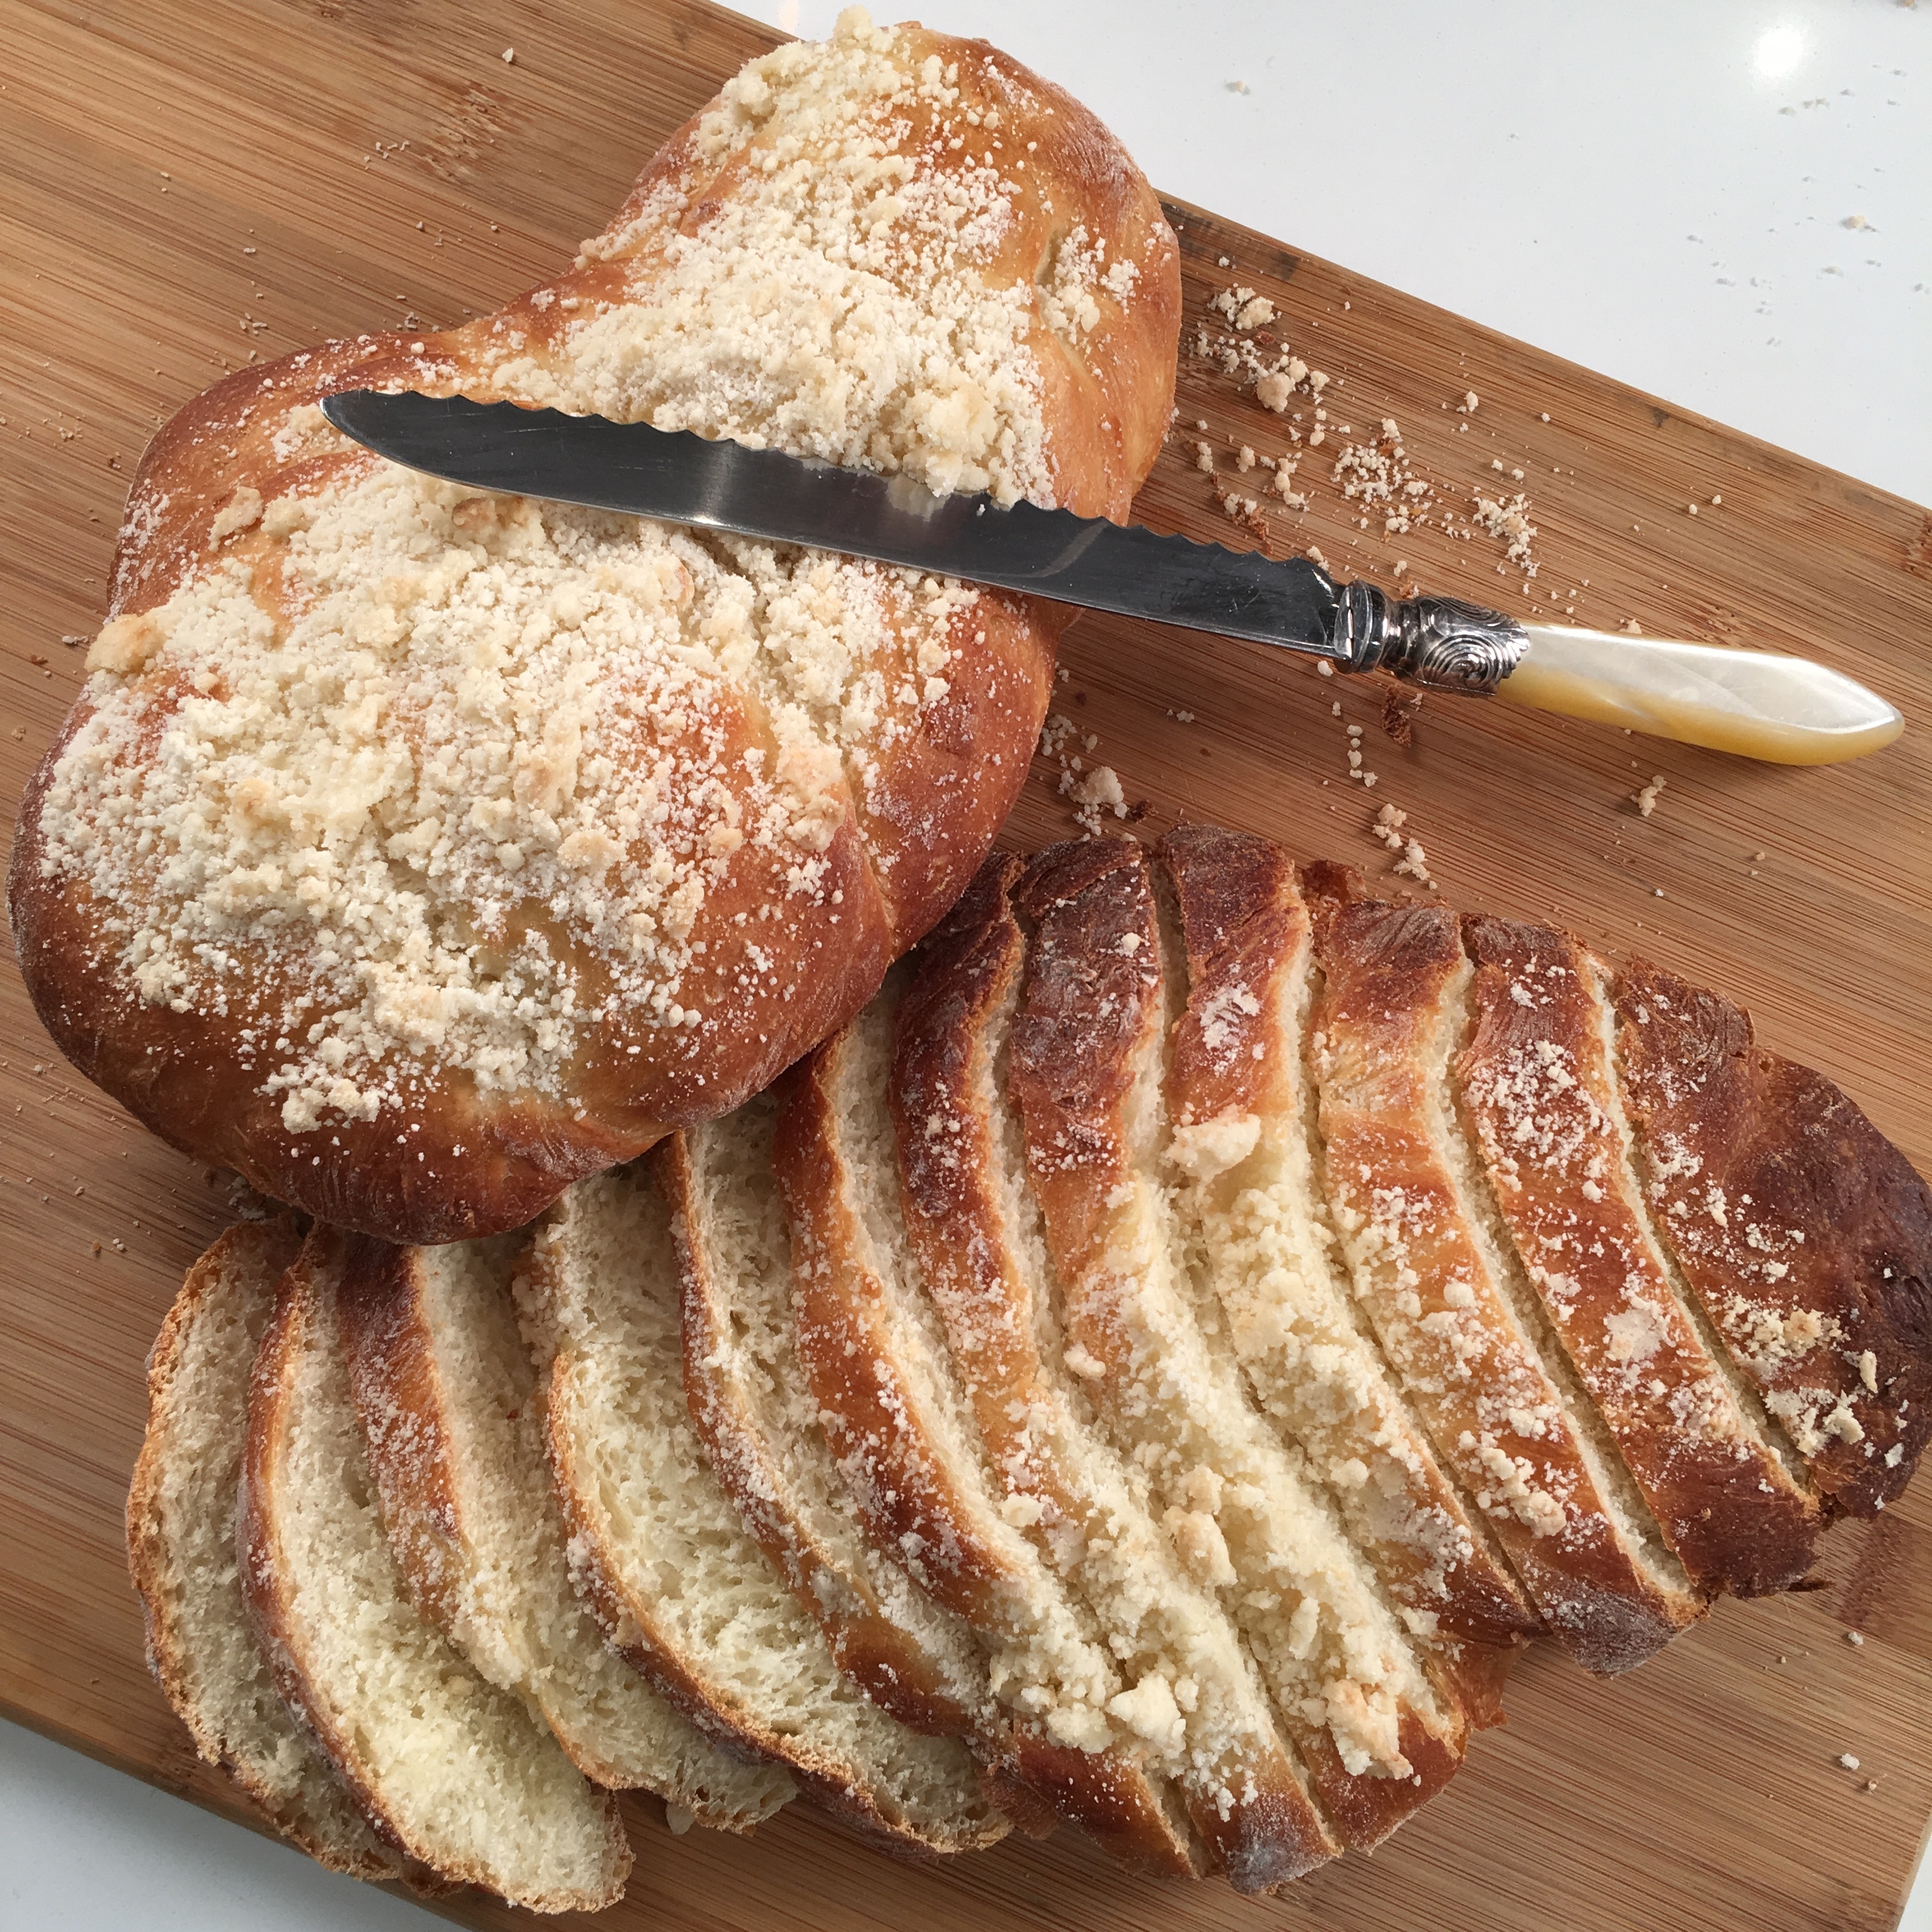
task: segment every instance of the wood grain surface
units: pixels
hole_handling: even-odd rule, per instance
[[[1389,874],[1370,824],[1384,802],[1402,808],[1448,902],[1562,921],[1612,952],[1642,952],[1744,999],[1768,1042],[1839,1079],[1924,1170],[1932,1167],[1932,516],[1890,497],[1194,210],[1178,208],[1189,298],[1177,434],[1138,506],[1146,521],[1244,545],[1262,540],[1215,500],[1270,479],[1235,467],[1240,444],[1279,457],[1318,425],[1270,415],[1192,342],[1215,292],[1238,282],[1271,296],[1278,337],[1330,377],[1323,445],[1300,447],[1305,514],[1263,499],[1270,548],[1318,547],[1338,570],[1472,596],[1514,611],[1816,654],[1879,688],[1908,716],[1903,742],[1861,765],[1780,770],[1498,707],[1432,698],[1401,747],[1382,730],[1382,694],[1264,650],[1090,617],[1070,634],[1057,706],[1078,728],[1060,754],[1112,767],[1150,832],[1185,816],[1221,820]],[[541,9],[452,0],[3,0],[0,142],[0,798],[8,814],[77,686],[82,646],[97,627],[126,478],[162,417],[224,370],[337,334],[483,310],[551,270],[615,208],[645,157],[768,36],[721,10],[676,0],[557,0]],[[1312,1925],[1341,1928],[1876,1928],[1893,1924],[1932,1809],[1932,1486],[1828,1540],[1814,1592],[1720,1611],[1631,1679],[1603,1684],[1539,1652],[1511,1685],[1509,1729],[1481,1738],[1454,1786],[1372,1859],[1350,1858],[1270,1903],[1118,1876],[1070,1832],[936,1869],[892,1863],[800,1810],[744,1841],[667,1833],[650,1805],[635,1808],[639,1868],[613,1926],[998,1928]],[[155,1782],[236,1811],[148,1682],[122,1548],[121,1505],[142,1423],[142,1357],[184,1268],[226,1220],[228,1184],[153,1142],[55,1060],[10,969],[0,996],[0,1710]],[[1454,525],[1389,537],[1331,482],[1332,458],[1390,419]],[[1466,521],[1478,496],[1523,492],[1536,530],[1532,580]],[[1043,758],[1010,831],[1023,848],[1072,828],[1059,759]],[[508,1925],[507,1911],[463,1899],[446,1908],[466,1923]],[[1347,776],[1350,722],[1376,786]],[[1647,820],[1631,795],[1659,773],[1667,782]]]

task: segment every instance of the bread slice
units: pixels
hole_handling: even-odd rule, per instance
[[[1502,1224],[1459,1109],[1451,1065],[1464,1036],[1469,972],[1453,913],[1364,900],[1359,876],[1344,866],[1304,867],[1300,881],[1315,913],[1315,950],[1321,982],[1309,1021],[1325,1184],[1358,1305],[1369,1317],[1408,1401],[1514,1566],[1550,1630],[1586,1668],[1609,1675],[1634,1666],[1702,1612],[1704,1600],[1666,1544],[1602,1419],[1569,1366]]]
[[[1667,1543],[1700,1587],[1750,1595],[1789,1586],[1808,1569],[1821,1518],[1796,1456],[1675,1274],[1654,1232],[1636,1172],[1611,1050],[1615,1023],[1595,964],[1575,941],[1555,931],[1489,917],[1464,919],[1462,941],[1475,970],[1469,992],[1472,1028],[1456,1067],[1497,1207],[1560,1342],[1602,1415]]]
[[[669,1205],[680,1268],[684,1382],[689,1409],[716,1473],[774,1567],[823,1630],[841,1669],[880,1707],[913,1729],[934,1736],[968,1736],[987,1720],[989,1696],[985,1654],[970,1627],[933,1602],[864,1538],[820,1426],[818,1406],[798,1358],[794,1331],[792,1234],[771,1161],[778,1103],[767,1094],[720,1120],[673,1137],[656,1160]]]
[[[1822,1076],[1757,1046],[1748,1013],[1723,998],[1642,963],[1614,976],[1617,1070],[1656,1234],[1793,1447],[1824,1505],[1830,1512],[1868,1516],[1900,1494],[1932,1431],[1932,1190],[1849,1099]]]
[[[841,1672],[818,1624],[805,1612],[754,1539],[715,1472],[688,1412],[682,1380],[679,1274],[667,1203],[649,1160],[578,1184],[536,1229],[530,1267],[520,1287],[527,1319],[546,1330],[551,1361],[548,1420],[553,1469],[569,1525],[576,1578],[610,1636],[694,1721],[712,1736],[788,1764],[810,1793],[860,1827],[907,1849],[953,1852],[997,1842],[1009,1822],[987,1795],[968,1749],[956,1738],[922,1736],[896,1720]]]
[[[1448,1478],[1354,1306],[1328,1213],[1305,1045],[1316,980],[1310,920],[1286,854],[1264,838],[1201,826],[1174,830],[1157,848],[1161,912],[1180,927],[1164,940],[1164,958],[1186,974],[1185,1005],[1172,1034],[1167,1078],[1170,1161],[1180,1171],[1174,1199],[1196,1266],[1221,1316],[1255,1400],[1331,1497],[1354,1546],[1370,1562],[1435,1668],[1475,1722],[1494,1719],[1508,1664],[1540,1622],[1480,1518]]]
[[[344,1238],[319,1227],[285,1276],[252,1372],[236,1534],[244,1591],[280,1690],[304,1715],[366,1812],[405,1850],[449,1880],[476,1884],[533,1910],[596,1910],[620,1897],[632,1861],[613,1798],[589,1785],[522,1700],[485,1682],[410,1603],[386,1540],[352,1399],[337,1320]]]
[[[933,1597],[977,1628],[988,1645],[996,1720],[981,1727],[991,1760],[1130,1864],[1186,1876],[1196,1868],[1188,1825],[1148,1745],[1106,1708],[1124,1689],[1120,1666],[1093,1615],[1067,1588],[1018,1525],[1027,1514],[990,1467],[942,1328],[924,1294],[899,1208],[886,1090],[893,1012],[905,976],[896,973],[850,1034],[837,1037],[806,1063],[788,1090],[774,1157],[794,1231],[799,1358],[848,1494],[873,1546],[886,1552]]]
[[[1257,1672],[1220,1602],[1187,1571],[1153,1517],[1144,1472],[1117,1456],[1096,1426],[1082,1375],[1093,1364],[1069,1339],[1027,1169],[1020,1124],[1006,1094],[1010,1028],[1021,982],[1024,943],[1006,897],[1020,868],[993,860],[931,942],[896,1017],[890,1090],[904,1226],[903,1244],[888,1235],[905,1334],[894,1387],[910,1384],[922,1363],[950,1359],[1003,1517],[1024,1533],[1095,1624],[1125,1684],[1101,1706],[1114,1738],[1139,1740],[1149,1767],[1171,1780],[1210,1859],[1242,1890],[1262,1891],[1310,1870],[1340,1849],[1316,1810]],[[890,1198],[877,1187],[884,1161],[877,1127],[856,1135],[848,1165],[879,1196],[867,1218],[890,1222]],[[861,1054],[850,1072],[862,1094],[884,1058],[869,1013],[852,1035]],[[889,1454],[906,1437],[895,1406],[875,1434],[885,1494],[898,1474]],[[949,1553],[938,1543],[920,1553],[930,1565]],[[842,1096],[840,1114],[862,1118],[862,1106]],[[942,1331],[927,1340],[934,1310]]]
[[[613,1650],[569,1582],[563,1519],[549,1477],[542,1386],[518,1328],[511,1282],[529,1238],[517,1235],[430,1248],[404,1248],[359,1236],[348,1241],[338,1304],[350,1379],[391,1548],[412,1601],[488,1681],[531,1702],[580,1772],[606,1788],[646,1788],[665,1799],[671,1820],[746,1830],[778,1810],[792,1795],[792,1782],[779,1767],[746,1766],[708,1741]]]
[[[1454,1774],[1468,1729],[1466,1714],[1432,1684],[1415,1641],[1304,1464],[1252,1407],[1223,1322],[1195,1278],[1168,1186],[1166,1048],[1184,969],[1164,961],[1151,868],[1144,849],[1132,840],[1096,840],[1048,848],[1034,860],[1014,892],[1015,907],[1030,928],[1024,995],[1013,1023],[1010,1088],[1023,1120],[1027,1158],[1071,1340],[1084,1362],[1102,1418],[1119,1448],[1146,1472],[1175,1547],[1240,1630],[1309,1772],[1311,1787],[1343,1840],[1364,1850],[1378,1843]]]
[[[278,1281],[301,1246],[293,1222],[280,1218],[231,1227],[191,1267],[158,1336],[148,1362],[148,1422],[128,1498],[127,1529],[130,1574],[142,1604],[149,1668],[205,1760],[225,1768],[281,1833],[328,1868],[372,1881],[405,1877],[408,1862],[370,1826],[322,1753],[280,1696],[249,1622],[236,1558],[233,1521],[243,1454],[250,1368],[274,1308]]]

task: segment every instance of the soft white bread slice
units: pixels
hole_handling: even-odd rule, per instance
[[[1468,969],[1453,913],[1364,901],[1352,869],[1324,865],[1303,868],[1301,884],[1313,911],[1320,986],[1309,1021],[1326,1186],[1354,1289],[1414,1410],[1508,1556],[1552,1635],[1589,1670],[1607,1675],[1634,1666],[1702,1612],[1703,1600],[1667,1546],[1592,1402],[1573,1373],[1515,1254],[1460,1113],[1452,1064],[1465,1033]]]
[[[326,1759],[278,1694],[248,1618],[236,1562],[233,1522],[242,1460],[250,1370],[274,1306],[277,1283],[301,1246],[292,1222],[279,1219],[230,1228],[190,1268],[155,1342],[148,1363],[148,1426],[128,1499],[127,1528],[130,1573],[142,1603],[149,1667],[206,1760],[223,1766],[280,1831],[326,1866],[367,1880],[404,1878],[407,1862],[370,1827]]]
[[[1006,1520],[1022,1528],[1064,1587],[1087,1607],[1125,1683],[1103,1706],[1114,1736],[1138,1738],[1150,1768],[1171,1779],[1213,1863],[1240,1890],[1262,1891],[1310,1870],[1340,1849],[1312,1804],[1253,1663],[1216,1597],[1187,1571],[1150,1510],[1144,1473],[1116,1456],[1096,1426],[1082,1377],[1092,1361],[1069,1337],[1028,1174],[1019,1123],[1005,1094],[1010,1027],[1020,986],[1024,943],[1007,900],[1018,862],[993,860],[928,944],[897,1016],[890,1090],[906,1238],[900,1281],[922,1280],[926,1302],[901,1292],[910,1335],[897,1385],[910,1382],[920,1361],[950,1359]],[[862,1090],[878,1077],[869,1016],[854,1033],[865,1058],[854,1071]],[[860,1138],[850,1166],[877,1179],[884,1162],[875,1128]],[[922,1346],[921,1306],[938,1311],[942,1333]],[[904,1431],[877,1428],[881,1471]],[[938,1543],[920,1553],[935,1570],[948,1552]]]
[[[279,1689],[302,1714],[364,1810],[398,1845],[448,1879],[478,1885],[533,1910],[596,1910],[620,1897],[632,1860],[613,1798],[590,1786],[522,1700],[485,1682],[410,1601],[385,1536],[349,1385],[336,1314],[343,1238],[318,1228],[285,1276],[252,1372],[236,1537],[244,1592]]]
[[[1355,1546],[1372,1563],[1403,1617],[1474,1723],[1493,1719],[1508,1664],[1540,1622],[1477,1510],[1466,1506],[1354,1306],[1328,1208],[1305,1043],[1316,981],[1310,920],[1288,855],[1268,840],[1217,828],[1185,826],[1168,835],[1157,850],[1162,913],[1179,921],[1164,950],[1168,964],[1185,962],[1186,1001],[1172,1038],[1167,1083],[1176,1211],[1256,1400],[1332,1497]]]
[[[1130,1684],[1106,1633],[1019,1528],[1037,1509],[1016,1502],[988,1460],[936,1313],[925,1298],[900,1213],[886,1091],[894,1009],[904,979],[896,973],[855,1027],[808,1060],[789,1086],[774,1156],[792,1226],[799,1357],[848,1495],[874,1546],[888,1553],[932,1596],[980,1630],[990,1648],[990,1688],[1000,1716],[980,1730],[990,1760],[1012,1780],[1024,1783],[1126,1863],[1186,1876],[1196,1864],[1187,1823],[1148,1744],[1106,1708]]]
[[[793,1310],[793,1239],[771,1160],[778,1102],[769,1094],[754,1098],[721,1120],[672,1137],[657,1156],[680,1262],[684,1382],[688,1408],[716,1471],[749,1528],[804,1609],[820,1623],[840,1668],[883,1708],[915,1730],[937,1736],[968,1736],[986,1720],[988,1698],[985,1654],[970,1627],[930,1600],[865,1538],[820,1425],[818,1406],[797,1356]]]
[[[1633,1138],[1615,1071],[1615,1016],[1598,964],[1567,934],[1491,917],[1465,917],[1462,938],[1474,970],[1469,993],[1472,1028],[1456,1068],[1496,1204],[1558,1340],[1603,1417],[1666,1540],[1700,1588],[1750,1595],[1789,1587],[1808,1569],[1820,1518],[1798,1455],[1688,1290],[1657,1236],[1633,1159]]]
[[[645,1787],[666,1800],[672,1820],[745,1830],[779,1808],[792,1794],[791,1780],[779,1767],[748,1766],[718,1750],[610,1647],[569,1582],[564,1521],[549,1475],[542,1386],[517,1326],[511,1283],[528,1238],[517,1235],[430,1248],[401,1247],[360,1236],[348,1241],[338,1306],[352,1390],[391,1547],[412,1602],[490,1682],[531,1701],[582,1773],[607,1788]]]
[[[528,1272],[520,1284],[526,1321],[545,1329],[551,1361],[548,1420],[553,1469],[569,1524],[576,1579],[610,1636],[701,1729],[790,1766],[810,1793],[860,1828],[906,1848],[950,1852],[988,1845],[1005,1834],[1009,1821],[988,1797],[970,1751],[957,1738],[921,1736],[890,1716],[842,1673],[820,1627],[801,1607],[752,1536],[716,1474],[691,1418],[682,1384],[678,1267],[665,1201],[649,1159],[577,1185],[536,1229]]]
[[[1151,863],[1133,840],[1094,840],[1048,848],[1034,860],[1014,891],[1015,909],[1030,928],[1024,989],[1012,1026],[1009,1088],[1023,1121],[1027,1162],[1072,1342],[1109,1434],[1148,1477],[1176,1549],[1242,1632],[1308,1770],[1311,1789],[1344,1842],[1364,1849],[1378,1843],[1454,1773],[1468,1726],[1459,1703],[1432,1683],[1418,1646],[1307,1466],[1253,1407],[1220,1311],[1196,1278],[1170,1186],[1165,1053],[1185,968],[1164,962]]]

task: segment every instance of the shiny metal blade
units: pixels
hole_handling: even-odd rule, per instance
[[[460,484],[866,557],[1067,603],[1272,644],[1346,662],[1346,646],[1335,638],[1338,589],[1326,572],[1304,557],[1279,560],[1022,502],[1004,509],[985,495],[936,495],[917,484],[681,432],[504,404],[361,390],[327,398],[323,413],[343,433],[392,462]]]

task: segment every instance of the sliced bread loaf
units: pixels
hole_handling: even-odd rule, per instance
[[[518,1329],[511,1280],[529,1240],[517,1235],[430,1248],[403,1248],[359,1236],[348,1241],[339,1304],[350,1378],[390,1544],[411,1600],[489,1682],[530,1700],[584,1774],[608,1788],[645,1787],[665,1799],[672,1821],[747,1829],[785,1803],[794,1787],[781,1768],[748,1766],[721,1750],[668,1705],[644,1677],[611,1649],[569,1582],[563,1519],[549,1477],[542,1384]]]
[[[292,1222],[280,1219],[232,1226],[190,1268],[154,1343],[148,1366],[148,1420],[126,1509],[130,1568],[143,1606],[149,1667],[206,1760],[221,1765],[284,1835],[328,1868],[368,1880],[405,1876],[407,1861],[370,1826],[324,1754],[278,1694],[248,1618],[236,1561],[233,1525],[243,1454],[250,1369],[274,1307],[277,1284],[301,1246]]]
[[[994,860],[929,943],[898,1012],[890,1078],[907,1259],[896,1271],[909,1341],[900,1348],[906,1382],[923,1361],[951,1360],[1004,1520],[1023,1530],[1065,1589],[1092,1618],[1124,1683],[1100,1708],[1115,1738],[1138,1740],[1150,1769],[1170,1780],[1213,1864],[1242,1890],[1262,1891],[1312,1869],[1340,1849],[1315,1807],[1240,1636],[1213,1592],[1192,1576],[1153,1515],[1145,1471],[1115,1454],[1096,1425],[1087,1389],[1096,1363],[1069,1333],[1006,1082],[1024,945],[1008,900],[1018,862]],[[868,1014],[852,1034],[864,1058],[851,1069],[860,1096],[877,1080],[884,1058]],[[878,1177],[883,1165],[874,1130],[856,1138],[853,1169]],[[882,1474],[892,1475],[890,1452],[905,1432],[878,1430]],[[842,1095],[837,1112],[863,1118],[862,1100]],[[939,1316],[940,1336],[926,1337],[930,1308]]]
[[[1072,1342],[1082,1352],[1101,1418],[1118,1448],[1145,1472],[1177,1550],[1241,1631],[1308,1770],[1312,1790],[1344,1841],[1366,1849],[1382,1839],[1454,1772],[1468,1726],[1459,1702],[1432,1683],[1416,1640],[1350,1538],[1332,1499],[1253,1407],[1222,1316],[1192,1268],[1170,1185],[1166,1052],[1185,976],[1180,962],[1165,960],[1151,867],[1144,848],[1132,841],[1093,841],[1049,848],[1035,858],[1014,890],[1014,905],[1030,930],[1024,988],[1013,1026],[1009,1085],[1023,1122],[1027,1162]]]
[[[620,1896],[632,1861],[613,1798],[592,1788],[523,1701],[481,1677],[411,1602],[387,1543],[352,1398],[337,1319],[344,1238],[318,1228],[285,1276],[251,1374],[237,1536],[244,1589],[280,1690],[303,1714],[366,1812],[409,1853],[451,1880],[474,1883],[534,1910],[596,1910]]]
[[[952,1852],[990,1844],[1005,1834],[1009,1820],[988,1796],[970,1754],[957,1738],[925,1736],[897,1722],[842,1674],[818,1623],[806,1615],[746,1526],[692,1424],[682,1385],[678,1268],[666,1201],[649,1160],[580,1184],[540,1223],[520,1293],[550,1358],[548,1424],[553,1468],[569,1524],[577,1580],[610,1635],[693,1720],[711,1734],[788,1764],[811,1793],[861,1828],[907,1849]]]

